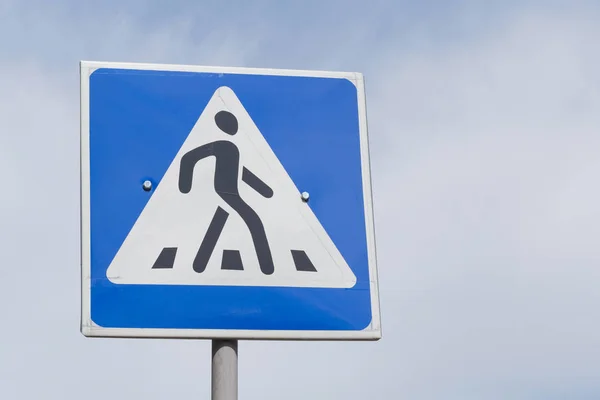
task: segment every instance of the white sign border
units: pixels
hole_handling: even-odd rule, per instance
[[[215,339],[267,340],[378,340],[382,337],[378,277],[372,192],[371,173],[364,76],[360,73],[282,69],[202,66],[170,64],[81,61],[80,61],[80,221],[81,305],[80,332],[87,337],[144,338]],[[368,253],[372,321],[365,329],[356,331],[338,330],[256,330],[230,329],[180,329],[108,328],[97,325],[91,319],[91,283],[90,198],[89,115],[89,77],[98,68],[211,73],[318,77],[331,78],[346,78],[357,87],[362,178]]]

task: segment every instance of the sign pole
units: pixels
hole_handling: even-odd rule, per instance
[[[212,339],[212,361],[211,400],[238,400],[238,340],[220,340]]]

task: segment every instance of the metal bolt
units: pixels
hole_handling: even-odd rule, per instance
[[[152,188],[152,183],[148,180],[147,180],[143,182],[143,189],[146,191],[150,191]]]
[[[309,198],[309,193],[307,192],[303,192],[301,196],[303,201],[306,202],[308,202]]]

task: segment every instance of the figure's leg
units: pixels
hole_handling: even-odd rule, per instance
[[[219,206],[214,215],[200,246],[196,256],[193,262],[193,267],[194,271],[200,273],[204,271],[213,252],[217,242],[221,234],[229,214]]]
[[[274,272],[274,265],[268,241],[262,221],[256,212],[247,204],[243,200],[238,194],[232,195],[220,193],[220,195],[240,216],[244,221],[248,227],[253,241],[259,263],[260,268],[263,273],[269,275]]]

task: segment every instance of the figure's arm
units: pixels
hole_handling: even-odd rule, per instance
[[[269,198],[273,196],[273,190],[264,182],[244,166],[242,174],[242,180],[260,194],[265,197]]]
[[[212,143],[210,143],[196,148],[188,152],[182,157],[180,162],[179,185],[179,190],[183,193],[189,193],[191,189],[193,177],[193,173],[196,163],[204,158],[214,155],[214,147]]]

